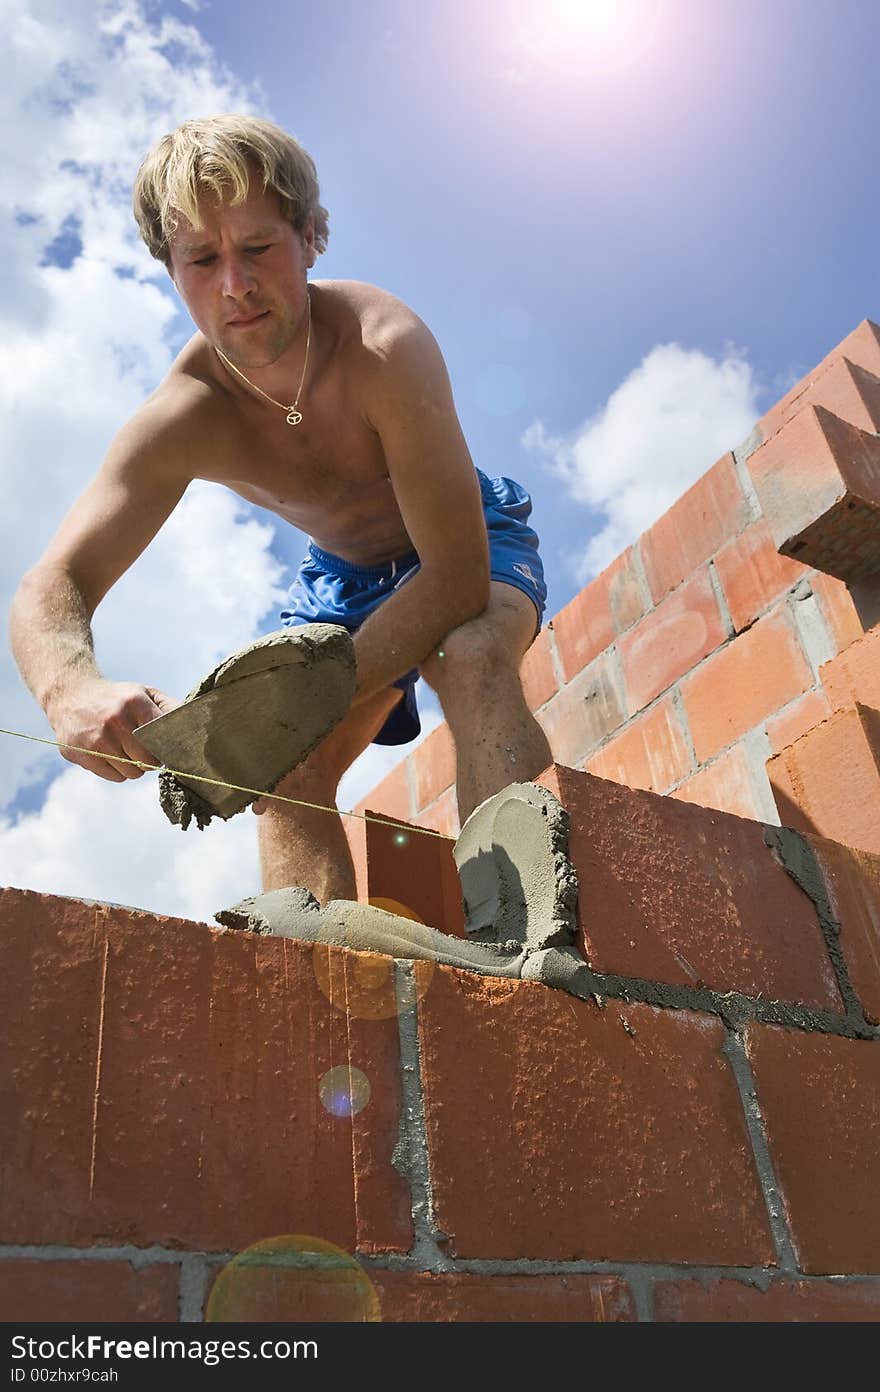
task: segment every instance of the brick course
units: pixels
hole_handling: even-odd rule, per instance
[[[637,792],[555,765],[538,780],[558,797],[571,818],[570,856],[579,879],[578,922],[587,961],[597,970],[677,985],[702,986],[841,1011],[842,1004],[813,904],[774,858],[758,823],[644,792]]]
[[[607,1001],[604,1009],[525,982],[494,982],[442,967],[436,973],[420,1014],[422,1074],[436,1221],[455,1257],[572,1259],[723,1263],[772,1263],[774,1258],[764,1205],[747,1140],[742,1111],[729,1067],[721,1052],[725,1030],[715,1017]]]
[[[746,1043],[756,1082],[757,1099],[765,1121],[770,1150],[791,1226],[800,1270],[807,1274],[861,1273],[876,1274],[880,1269],[880,1050],[876,1042],[856,1041],[752,1023],[746,1031]]]

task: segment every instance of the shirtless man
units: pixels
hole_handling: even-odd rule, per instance
[[[371,741],[402,742],[419,731],[412,688],[417,668],[436,692],[456,745],[459,817],[511,782],[531,779],[552,761],[547,739],[525,704],[519,666],[539,627],[546,593],[525,491],[508,479],[489,480],[475,470],[455,411],[447,370],[434,338],[420,319],[393,295],[365,283],[306,279],[328,237],[313,161],[297,142],[269,122],[236,115],[187,122],[148,152],[135,184],[135,214],[148,249],[165,264],[198,329],[155,392],[118,433],[96,478],[71,509],[42,558],[22,579],[11,613],[11,644],[22,675],[49,718],[59,743],[95,751],[64,756],[112,782],[143,776],[137,768],[95,756],[97,752],[154,762],[131,732],[178,703],[153,687],[105,680],[96,664],[90,623],[98,603],[153,539],[194,478],[214,480],[310,534],[310,547],[281,622],[338,621],[354,632],[358,687],[347,716],[275,791],[322,806],[334,806],[339,778]],[[263,888],[306,885],[320,901],[356,897],[353,868],[340,817],[266,799],[257,805]]]

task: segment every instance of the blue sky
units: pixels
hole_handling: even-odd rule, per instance
[[[432,326],[447,358],[465,431],[477,464],[489,473],[513,472],[531,487],[546,548],[552,613],[581,587],[564,556],[577,551],[594,520],[563,505],[539,460],[519,442],[536,415],[556,434],[577,432],[654,346],[672,341],[721,361],[729,344],[743,350],[763,409],[866,315],[877,314],[876,55],[880,48],[880,5],[846,0],[832,6],[807,0],[618,0],[610,6],[582,3],[339,3],[283,6],[256,0],[243,23],[239,6],[213,2],[195,15],[201,32],[244,81],[261,84],[271,116],[296,133],[316,159],[331,220],[331,246],[314,274],[371,280],[400,294]],[[601,17],[610,8],[619,18],[608,30]]]
[[[530,488],[547,569],[549,618],[750,429],[756,418],[865,317],[877,319],[876,55],[880,49],[880,7],[871,0],[568,0],[504,0],[311,4],[188,0],[29,0],[9,13],[3,114],[17,138],[0,186],[0,227],[7,267],[0,390],[11,438],[0,474],[11,535],[0,564],[4,604],[95,470],[114,433],[160,379],[193,329],[161,271],[137,243],[126,199],[146,145],[187,116],[250,109],[290,129],[315,157],[332,235],[313,276],[374,281],[409,302],[441,343],[474,462],[488,474],[511,474]],[[196,839],[166,825],[147,778],[117,789],[63,763],[56,753],[5,736],[0,772],[0,881],[206,917],[234,895],[254,892],[253,828],[247,815]],[[156,684],[180,696],[223,655],[276,625],[279,604],[304,538],[230,496],[197,487],[95,616],[97,651],[107,676]],[[52,735],[7,655],[0,664],[5,728]],[[351,806],[404,751],[369,753],[344,785],[341,806]]]

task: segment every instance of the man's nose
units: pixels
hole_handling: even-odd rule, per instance
[[[242,298],[252,291],[256,285],[256,279],[253,273],[253,269],[249,263],[232,258],[224,263],[221,283],[224,294],[231,298],[238,299]]]

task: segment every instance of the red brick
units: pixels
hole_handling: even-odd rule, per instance
[[[636,718],[621,734],[616,736],[587,761],[585,768],[599,777],[612,780],[630,787],[663,793],[680,780],[689,769],[691,763],[677,712],[671,699],[663,698],[646,714]]]
[[[600,1276],[575,1273],[560,1275],[475,1275],[464,1273],[394,1272],[382,1270],[369,1273],[379,1295],[383,1322],[587,1322],[628,1322],[636,1319],[632,1294],[625,1282],[615,1276]]]
[[[756,1082],[757,1099],[764,1119],[773,1164],[784,1199],[800,1269],[807,1274],[876,1273],[880,1264],[880,1043],[791,1030],[752,1023],[746,1029],[746,1045]]]
[[[819,606],[827,625],[834,636],[838,652],[863,635],[864,627],[855,604],[846,584],[833,576],[818,571],[812,573],[810,580],[811,587],[817,597]]]
[[[760,725],[794,698],[813,686],[814,678],[786,611],[780,610],[767,615],[712,657],[682,683],[681,691],[698,761],[704,763],[753,728]]]
[[[806,567],[778,553],[766,522],[761,520],[720,550],[715,558],[715,564],[736,632],[740,632],[751,624],[757,616],[785,591],[794,587],[800,579],[810,573]]]
[[[449,1238],[449,1254],[459,1258],[642,1261],[762,1264],[774,1261],[765,1210],[746,1133],[741,1103],[722,1050],[726,1031],[714,1016],[607,1001],[604,1009],[536,983],[497,980],[439,967],[419,1012],[423,1091],[436,1223]]]
[[[418,824],[441,833],[446,836],[454,839],[460,830],[456,789],[451,787],[433,803],[419,814]]]
[[[528,706],[533,711],[545,703],[558,689],[557,681],[550,648],[549,628],[544,627],[526,653],[521,666],[520,672],[525,698]]]
[[[758,426],[763,440],[770,439],[789,420],[807,406],[822,406],[863,429],[871,429],[872,411],[876,411],[874,384],[880,375],[880,330],[866,319],[814,369],[794,387],[763,417]]]
[[[200,1250],[239,1250],[268,1235],[309,1232],[351,1250],[409,1250],[412,1238],[410,1194],[392,1163],[400,1116],[400,1067],[397,1018],[358,1018],[349,1003],[359,998],[363,954],[324,948],[333,974],[333,1003],[319,986],[310,945],[9,890],[0,900],[6,961],[16,963],[5,1015],[14,1052],[0,1063],[7,1087],[9,1138],[0,1210],[0,1242],[19,1244],[160,1244]],[[331,1117],[320,1102],[319,1087],[325,1072],[351,1060],[371,1085],[371,1103],[351,1119]]]
[[[552,624],[565,677],[569,681],[609,646],[617,635],[623,632],[648,610],[633,564],[632,548],[628,548],[554,617]]]
[[[761,820],[763,816],[763,807],[756,788],[748,758],[742,745],[735,746],[689,778],[670,794],[674,798],[704,807],[717,809],[740,817]]]
[[[415,781],[416,813],[432,802],[456,781],[456,757],[454,741],[448,726],[445,722],[430,733],[426,738],[410,755]]]
[[[355,861],[359,901],[372,903],[393,912],[411,917],[444,931],[464,935],[461,887],[452,852],[452,840],[427,834],[409,823],[394,819],[373,820],[374,812],[367,810],[367,821],[358,821],[354,835],[358,846]]]
[[[290,1324],[378,1322],[381,1318],[378,1294],[372,1275],[354,1257],[330,1243],[314,1240],[311,1235],[286,1234],[256,1243],[227,1263],[208,1263],[208,1294],[204,1303],[203,1318],[206,1324],[263,1323]]]
[[[880,531],[880,440],[821,407],[806,407],[748,459],[748,466],[775,544],[781,552],[844,580],[853,580],[876,571]]]
[[[812,832],[845,844],[880,854],[880,712],[859,704],[835,713],[768,761],[767,769],[781,824],[803,832]]]
[[[837,710],[852,705],[858,701],[875,708],[880,708],[880,626],[866,633],[832,660],[822,665],[818,674],[833,709]]]
[[[622,664],[627,694],[627,714],[634,714],[643,708],[725,641],[725,633],[708,570],[703,570],[689,580],[619,640],[617,645]]]
[[[750,506],[742,492],[732,455],[728,452],[713,466],[640,538],[639,547],[655,603],[686,579],[705,561],[712,557],[723,543],[747,526],[750,518]]]
[[[155,1322],[177,1323],[178,1317],[179,1266],[170,1264],[157,1264],[136,1269],[124,1261],[85,1260],[43,1260],[13,1259],[0,1262],[0,1307],[5,1322]]]
[[[367,1275],[381,1322],[629,1322],[635,1319],[634,1297],[626,1283],[617,1276],[600,1276],[575,1273],[560,1275],[478,1275],[462,1272],[393,1271],[371,1267]],[[320,1308],[307,1278],[300,1273],[296,1282],[250,1283],[234,1292],[235,1308],[226,1318],[262,1323],[328,1319],[328,1311]],[[338,1292],[348,1308],[334,1311],[334,1320],[363,1318],[363,1309],[370,1297],[359,1291]],[[214,1278],[223,1269],[217,1263],[211,1272]]]
[[[595,970],[675,984],[708,987],[841,1010],[842,1005],[813,904],[774,858],[757,823],[649,793],[620,788],[616,784],[555,765],[537,780],[557,796],[570,816],[570,856],[579,880],[578,921],[584,954]]]
[[[554,755],[559,760],[575,765],[592,752],[606,736],[614,731],[623,723],[624,715],[614,674],[613,658],[604,655],[592,663],[571,681],[537,713],[537,719],[545,731]]]
[[[774,1280],[766,1291],[743,1281],[720,1279],[705,1284],[696,1280],[662,1281],[655,1284],[654,1319],[659,1322],[875,1322],[880,1320],[880,1281],[858,1281],[841,1284],[818,1280]]]
[[[779,753],[831,714],[831,708],[827,698],[822,690],[812,690],[790,703],[779,715],[767,721],[767,733],[773,754]]]
[[[840,943],[850,979],[867,1017],[874,1024],[880,1023],[880,857],[811,835],[809,840],[817,857],[828,891],[831,910],[840,926]]]
[[[352,810],[363,813],[368,805],[373,811],[407,821],[412,821],[417,810],[412,804],[408,773],[408,759],[403,759]]]

